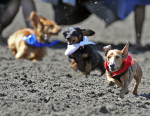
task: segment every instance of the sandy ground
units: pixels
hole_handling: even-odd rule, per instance
[[[106,74],[100,77],[98,71],[93,71],[90,76],[86,77],[82,73],[73,71],[68,61],[68,58],[64,54],[66,47],[65,39],[62,35],[63,30],[71,26],[63,26],[62,31],[58,36],[53,38],[59,39],[61,42],[51,48],[47,48],[47,53],[43,60],[34,63],[28,60],[16,60],[6,45],[1,45],[0,48],[0,115],[7,116],[99,116],[104,115],[108,116],[112,115],[119,116],[127,116],[134,115],[145,116],[149,116],[150,112],[150,91],[149,89],[150,81],[149,77],[150,73],[150,67],[149,63],[150,59],[149,55],[150,53],[149,44],[150,42],[149,37],[150,17],[148,14],[150,11],[150,7],[146,7],[146,19],[144,25],[142,40],[142,44],[144,47],[144,51],[141,51],[136,54],[129,52],[135,59],[137,59],[143,71],[143,78],[138,90],[138,95],[136,96],[132,94],[133,84],[135,83],[134,79],[129,87],[130,93],[122,100],[118,100],[118,96],[120,89],[116,85],[112,87],[108,86],[106,82]],[[72,26],[76,26],[82,28],[89,28],[95,31],[96,33],[93,37],[89,37],[89,39],[97,43],[95,47],[102,56],[104,56],[104,51],[103,53],[102,47],[108,44],[111,44],[113,48],[122,49],[128,40],[131,46],[135,41],[134,30],[133,13],[131,13],[125,21],[119,21],[106,28],[104,22],[93,15],[83,22]],[[25,27],[25,25],[22,14],[21,8],[15,19],[9,27],[4,30],[3,35],[6,38],[19,28]],[[34,0],[36,4],[38,14],[41,14],[48,19],[53,19],[53,12],[50,4],[42,2],[39,0]]]

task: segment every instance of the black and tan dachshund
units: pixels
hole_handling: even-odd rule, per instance
[[[71,63],[71,67],[76,71],[76,70],[80,70],[82,72],[86,75],[89,75],[92,70],[99,70],[101,73],[102,76],[105,72],[104,64],[104,60],[102,56],[95,50],[89,45],[83,45],[85,46],[80,46],[77,50],[72,53],[68,55],[69,61]],[[89,29],[82,29],[75,27],[77,28],[70,27],[72,28],[67,29],[63,34],[66,39],[67,43],[68,41],[68,46],[71,45],[76,45],[84,41],[84,37],[89,36],[91,36],[95,34],[95,32]]]

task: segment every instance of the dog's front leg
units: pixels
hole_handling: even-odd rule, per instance
[[[124,98],[125,88],[126,87],[122,87],[122,88],[119,95],[119,99],[123,99]],[[124,85],[123,84],[123,86],[124,86]]]
[[[77,62],[76,64],[75,60],[68,57],[69,62],[71,63],[71,68],[72,66],[73,70],[77,71],[78,69]]]
[[[111,77],[109,72],[107,70],[106,72],[107,82],[109,86],[114,86],[115,84],[115,83]]]
[[[128,90],[128,81],[127,83],[128,80],[124,77],[122,78],[120,78],[120,79],[122,83],[122,90],[121,88],[119,99],[123,99],[125,94]]]
[[[16,59],[21,59],[23,57],[23,53],[19,52],[17,52],[17,54],[15,56]]]

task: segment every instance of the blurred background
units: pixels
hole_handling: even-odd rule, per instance
[[[62,30],[58,37],[51,37],[55,39],[56,38],[60,40],[61,41],[65,42],[65,40],[62,34],[64,30],[68,28],[69,27],[73,27],[88,28],[93,30],[97,33],[93,36],[88,38],[91,40],[95,42],[99,42],[111,44],[112,43],[116,45],[120,43],[124,43],[124,45],[127,41],[130,43],[134,44],[136,40],[135,39],[134,19],[134,12],[133,12],[122,21],[117,21],[113,23],[107,27],[104,21],[93,14],[88,18],[80,23],[72,25],[65,26],[61,26]],[[23,16],[22,11],[22,7],[20,7],[19,11],[17,14],[17,15],[13,21],[3,32],[3,37],[7,38],[8,37],[13,33],[20,28],[22,28],[26,27]],[[51,3],[47,2],[43,2],[40,0],[34,0],[36,7],[38,16],[39,15],[41,15],[48,19],[54,20],[54,12]],[[146,11],[144,24],[143,29],[141,44],[144,46],[150,43],[150,38],[149,40],[150,34],[149,36],[150,18],[150,14],[149,16],[150,10],[150,6],[146,6]]]

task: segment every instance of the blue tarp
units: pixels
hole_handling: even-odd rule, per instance
[[[135,6],[138,5],[146,5],[150,4],[150,0],[98,0],[101,2],[105,5],[111,8],[115,13],[120,20],[122,20],[128,16],[134,9]]]

